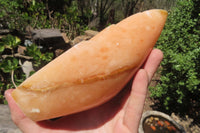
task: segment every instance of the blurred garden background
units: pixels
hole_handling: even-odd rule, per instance
[[[148,98],[153,104],[150,105],[151,109],[161,111],[169,114],[174,113],[181,117],[187,116],[193,119],[192,123],[200,127],[200,71],[200,0],[58,0],[0,0],[0,104],[7,104],[4,95],[5,90],[17,86],[33,73],[71,47],[83,40],[87,40],[109,25],[114,24],[127,17],[135,13],[150,9],[156,8],[168,10],[169,15],[164,29],[156,45],[160,49],[164,52],[164,58],[159,69],[150,85]],[[51,38],[59,40],[60,44],[54,43]],[[41,35],[46,33],[50,36]]]

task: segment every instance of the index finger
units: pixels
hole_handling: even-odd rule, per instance
[[[157,70],[159,66],[161,61],[162,61],[163,57],[163,52],[161,50],[157,49],[153,49],[145,63],[143,67],[143,69],[145,69],[148,75],[149,81],[150,82],[154,74]]]

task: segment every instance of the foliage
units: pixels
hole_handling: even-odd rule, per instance
[[[17,37],[11,35],[7,35],[7,36],[1,39],[0,46],[0,103],[6,102],[3,95],[5,90],[16,87],[18,85],[24,81],[26,77],[25,78],[25,74],[22,71],[20,63],[19,63],[21,59],[17,56],[15,55],[16,53],[16,49],[17,49],[19,44],[21,44],[21,40]],[[47,53],[42,53],[38,47],[34,44],[30,45],[32,46],[27,46],[26,49],[25,56],[28,56],[33,57],[32,61],[35,67],[39,68],[51,61],[53,57],[53,54],[51,53],[45,52]]]
[[[0,3],[1,8],[0,11],[0,23],[3,25],[7,25],[5,26],[11,27],[12,24],[10,23],[14,22],[11,20],[15,19],[19,19],[18,18],[17,14],[20,14],[17,9],[18,7],[19,9],[20,3],[19,5],[17,1],[1,0]],[[16,9],[16,16],[13,16],[13,13],[11,12],[15,11]],[[7,22],[4,20],[8,20]],[[9,19],[8,17],[9,14]]]
[[[0,11],[0,21],[3,26],[3,28],[8,28],[12,30],[26,31],[25,30],[26,26],[32,23],[36,28],[38,26],[41,27],[44,22],[46,27],[49,26],[45,20],[46,19],[46,15],[44,13],[45,6],[40,2],[33,3],[29,4],[29,2],[23,2],[23,0],[1,0],[0,3],[1,8]],[[40,16],[40,21],[38,21],[38,16]],[[36,22],[37,20],[37,24]]]
[[[7,37],[3,38],[2,37],[2,42],[0,42],[0,53],[2,53],[5,49],[6,48],[13,50],[20,42],[20,39],[18,37],[14,37],[11,35],[7,35]]]
[[[142,5],[144,6],[136,7],[136,10],[142,11],[141,10],[156,9],[161,9],[170,10],[171,7],[174,6],[177,0],[145,0],[145,2],[140,4],[144,4]]]
[[[78,11],[78,6],[76,0],[73,0],[69,6],[64,10],[64,13],[58,12],[55,11],[50,9],[48,1],[39,1],[31,0],[27,1],[19,0],[2,0],[4,1],[0,1],[0,22],[2,27],[4,28],[8,28],[11,30],[15,30],[19,31],[23,33],[25,32],[27,26],[32,26],[30,27],[39,29],[46,28],[58,28],[65,32],[69,33],[70,37],[72,38],[76,36],[82,32],[82,29],[84,29],[87,27],[80,18],[80,11]]]
[[[64,15],[64,18],[65,16],[67,22],[69,25],[68,29],[67,34],[69,37],[70,38],[72,38],[80,34],[87,29],[88,29],[87,24],[87,22],[85,25],[84,20],[81,19],[80,15],[81,13],[79,9],[78,8],[78,3],[75,1],[74,0],[71,4],[71,6],[67,8],[66,13],[68,15]],[[86,17],[90,17],[90,12],[85,12],[89,15]],[[85,16],[87,15],[83,13],[83,16]]]
[[[157,43],[158,47],[164,52],[164,59],[161,65],[162,66],[161,79],[160,83],[158,84],[156,88],[150,89],[153,97],[159,99],[163,105],[167,110],[189,108],[191,104],[190,101],[200,102],[199,96],[200,92],[200,73],[199,75],[200,69],[200,6],[194,6],[200,2],[200,0],[178,0],[176,5],[169,14],[167,22],[163,31]],[[194,14],[197,10],[198,13]]]
[[[59,0],[59,2],[52,0],[0,0],[0,28],[7,28],[11,30],[16,30],[22,32],[22,33],[26,31],[26,27],[29,26],[39,29],[46,28],[58,28],[62,31],[68,34],[70,39],[72,39],[83,32],[83,30],[88,29],[88,27],[92,22],[96,22],[95,27],[91,26],[90,28],[101,29],[110,23],[115,23],[127,16],[131,15],[137,11],[141,11],[140,8],[145,4],[145,8],[150,7],[155,9],[155,3],[161,4],[162,3],[166,4],[167,3],[170,5],[173,2],[168,2],[170,0],[156,0],[156,2],[150,4],[144,0],[126,0],[128,1],[120,0],[77,0]],[[156,8],[163,8],[161,7],[156,5]],[[145,3],[149,4],[148,7]]]
[[[27,46],[27,49],[26,54],[32,57],[33,57],[33,62],[35,67],[41,67],[45,64],[51,61],[53,57],[53,53],[47,53],[49,52],[43,53],[41,52],[37,45],[33,44],[29,46]]]

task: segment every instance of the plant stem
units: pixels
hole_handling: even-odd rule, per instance
[[[15,87],[16,89],[17,87],[14,81],[14,70],[12,70],[11,73],[11,78],[12,82]]]
[[[13,55],[2,55],[3,60],[4,59],[8,57],[14,57],[23,58],[28,60],[33,59],[33,57],[27,56],[22,55],[18,53],[17,53]]]

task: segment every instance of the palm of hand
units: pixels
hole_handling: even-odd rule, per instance
[[[144,69],[139,70],[135,76],[133,81],[133,85],[129,84],[116,96],[108,102],[102,105],[92,109],[79,113],[63,117],[59,119],[53,121],[47,120],[48,121],[34,122],[32,121],[23,114],[14,101],[11,96],[12,90],[8,90],[5,95],[9,105],[11,112],[12,119],[21,130],[26,133],[46,132],[51,133],[51,132],[56,133],[70,133],[75,132],[84,133],[88,132],[97,133],[95,132],[102,133],[133,133],[137,132],[140,120],[143,110],[147,88],[149,82],[157,68],[163,56],[160,50],[155,49],[151,53],[144,66]]]
[[[90,132],[94,133],[96,132],[101,133],[105,132],[110,133],[114,132],[115,133],[119,132],[120,133],[125,133],[129,130],[127,128],[122,121],[124,116],[125,110],[125,106],[127,103],[128,92],[131,89],[127,88],[126,88],[110,101],[102,105],[92,109],[79,113],[68,116],[66,116],[54,121],[46,121],[40,122],[37,124],[44,129],[49,129],[50,126],[50,131],[54,132],[56,131],[71,132],[78,132],[76,131],[83,132]]]

